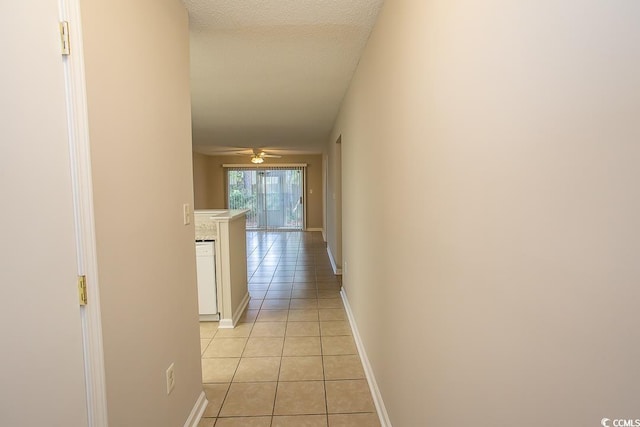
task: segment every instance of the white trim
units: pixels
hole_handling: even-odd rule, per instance
[[[243,316],[248,306],[250,299],[250,294],[247,292],[239,305],[235,315],[233,318],[233,322],[234,328],[237,323],[238,323],[239,319]]]
[[[106,387],[98,278],[98,265],[95,234],[89,130],[83,48],[80,6],[79,0],[60,0],[60,18],[69,22],[71,41],[71,54],[63,58],[65,78],[67,111],[76,230],[78,274],[87,276],[88,304],[80,309],[81,324],[83,336],[88,425],[90,427],[108,427]]]
[[[330,247],[331,246],[327,245],[327,251],[334,274],[338,275],[342,275],[342,269],[337,268],[334,258],[331,252]]]
[[[197,427],[208,404],[208,401],[203,390],[199,396],[191,412],[184,425],[184,427]]]
[[[250,295],[247,291],[247,293],[240,304],[239,303],[238,309],[236,313],[232,319],[220,319],[218,327],[220,329],[228,329],[235,328],[240,318],[244,313],[249,303]]]
[[[220,329],[230,329],[234,328],[233,322],[232,319],[220,319],[218,327]]]
[[[315,232],[323,232],[325,231],[321,228],[317,227],[313,228],[307,228],[306,231]]]
[[[392,427],[386,408],[383,401],[381,393],[377,384],[373,370],[369,361],[360,335],[344,288],[342,288],[340,292],[357,348],[359,354],[362,362],[365,373],[374,402],[379,419],[382,427]]]
[[[323,224],[322,234],[324,242],[327,242],[326,234],[327,224],[327,204],[328,172],[328,164],[329,158],[328,154],[323,154],[322,161],[322,195],[323,193],[322,202]]]
[[[249,168],[253,169],[260,168],[279,168],[302,167],[306,167],[309,165],[306,163],[274,163],[254,164],[248,163],[250,164],[223,164],[222,167],[225,168]]]
[[[307,203],[307,171],[306,166],[303,169],[303,176],[302,191],[301,189],[303,202],[302,201],[303,216],[303,220],[302,231],[307,231],[307,218],[308,214]]]

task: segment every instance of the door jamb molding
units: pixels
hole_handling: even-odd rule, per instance
[[[80,6],[79,0],[59,0],[60,19],[69,23],[71,42],[71,54],[62,58],[64,71],[71,171],[76,237],[78,275],[87,276],[88,305],[80,307],[80,322],[82,327],[88,422],[89,427],[108,427],[106,385],[98,278],[98,270],[93,203],[93,189],[91,165],[89,127]]]

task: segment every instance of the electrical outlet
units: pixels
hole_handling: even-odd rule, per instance
[[[190,225],[192,216],[191,211],[190,204],[186,203],[187,204],[183,204],[183,219],[184,225]]]
[[[168,368],[166,371],[166,384],[167,396],[171,393],[175,386],[175,380],[174,363],[172,363]]]

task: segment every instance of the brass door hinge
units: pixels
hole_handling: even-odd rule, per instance
[[[62,55],[66,56],[70,55],[70,46],[69,29],[69,25],[67,21],[61,21],[60,24],[61,49]]]
[[[82,275],[78,277],[78,282],[77,280],[79,299],[79,304],[82,306],[87,305],[87,293],[86,276]]]

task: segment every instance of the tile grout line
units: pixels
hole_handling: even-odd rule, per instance
[[[326,356],[322,345],[322,337],[324,336],[321,329],[320,307],[318,302],[320,298],[318,283],[319,279],[318,273],[319,267],[319,261],[317,256],[318,250],[312,250],[311,254],[307,255],[304,260],[301,257],[303,244],[297,244],[298,248],[298,253],[292,280],[288,278],[283,281],[281,277],[276,283],[276,272],[278,272],[278,266],[287,258],[285,253],[279,257],[278,263],[274,268],[272,277],[265,289],[259,292],[266,292],[257,309],[251,308],[256,311],[255,316],[249,321],[244,323],[252,323],[251,330],[243,347],[238,365],[235,370],[231,382],[227,391],[227,395],[241,365],[242,359],[247,358],[244,353],[252,336],[253,330],[258,322],[258,319],[263,311],[267,312],[270,308],[264,308],[264,304],[267,299],[266,297],[269,291],[277,291],[272,286],[276,284],[290,284],[290,293],[287,299],[289,302],[285,320],[285,331],[282,340],[282,346],[279,353],[280,363],[278,367],[276,386],[276,393],[274,397],[274,402],[272,406],[271,425],[273,425],[275,415],[275,402],[277,399],[277,389],[280,382],[280,376],[283,368],[282,363],[285,357],[284,349],[287,338],[287,333],[290,327],[289,322],[302,322],[317,323],[318,333],[317,337],[320,345],[320,360],[322,371],[322,379],[324,387],[325,411],[325,418],[328,425],[328,406],[326,386],[326,373],[324,363],[324,356]],[[317,317],[313,320],[291,320],[291,310],[315,310]],[[309,285],[313,285],[313,298],[294,298],[293,290],[309,290]],[[312,300],[316,301],[315,307],[311,308],[299,302],[300,307],[291,307],[292,300]],[[273,251],[276,240],[274,240],[253,273],[259,273],[260,265],[267,257]],[[300,337],[316,337],[316,335],[300,335]],[[313,274],[313,280],[308,277],[310,273]],[[297,289],[296,284],[305,286]],[[282,277],[290,276],[287,274],[283,274]],[[208,345],[210,345],[213,339],[212,337]],[[323,288],[323,290],[328,290],[331,288]],[[306,243],[310,239],[304,239]],[[255,247],[252,253],[258,249]],[[301,260],[304,264],[298,264]],[[324,281],[329,282],[327,277]],[[301,240],[297,238],[297,243]],[[297,276],[296,272],[301,272]],[[303,291],[301,296],[305,296]],[[323,307],[329,309],[332,307]]]

